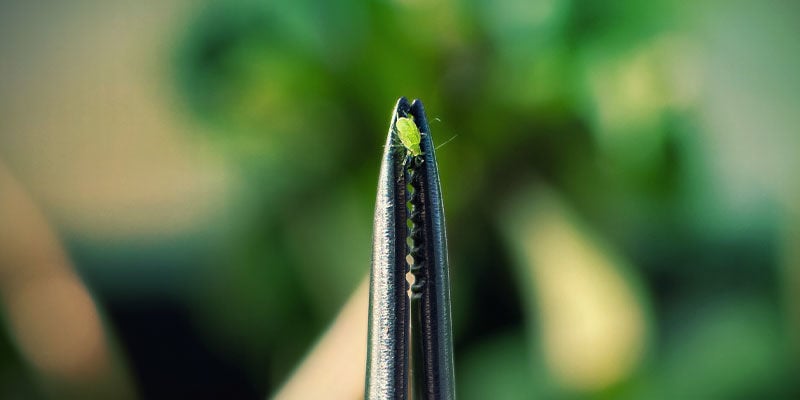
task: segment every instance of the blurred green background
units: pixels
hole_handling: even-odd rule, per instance
[[[800,318],[800,3],[789,1],[406,0],[402,1],[38,1],[0,2],[0,318],[0,398],[144,398],[308,398],[317,389],[333,398],[359,398],[363,392],[366,311],[359,286],[369,271],[375,186],[391,109],[399,95],[423,100],[436,144],[452,139],[438,150],[450,249],[457,391],[461,399],[799,399]],[[315,360],[337,379],[300,373]],[[342,332],[328,353],[320,343],[326,332]]]

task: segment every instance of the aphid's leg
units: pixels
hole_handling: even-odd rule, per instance
[[[399,139],[398,134],[398,133],[395,127],[392,127],[392,138],[390,148],[395,149],[395,151],[399,152],[401,150],[405,150],[405,147]]]
[[[401,144],[393,144],[386,146],[386,145],[383,147],[388,147],[392,149],[396,149],[394,150],[397,151],[405,150],[405,147]]]

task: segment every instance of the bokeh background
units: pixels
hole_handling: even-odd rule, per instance
[[[800,399],[800,48],[800,3],[792,1],[564,0],[248,1],[228,2],[184,1],[0,1],[0,399],[157,399],[360,398],[363,394],[366,323],[365,281],[370,264],[372,216],[379,163],[391,110],[398,96],[423,99],[431,124],[438,150],[450,249],[457,391],[461,399]]]

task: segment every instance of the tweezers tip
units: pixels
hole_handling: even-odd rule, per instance
[[[410,110],[412,106],[411,104],[405,96],[402,96],[397,100],[393,116],[397,115],[400,111],[406,112],[410,111]]]
[[[402,96],[397,99],[396,105],[393,111],[390,125],[390,129],[388,134],[387,143],[390,143],[394,134],[394,125],[399,115],[400,116],[405,116],[409,114],[413,116],[421,132],[430,133],[427,119],[422,101],[418,99],[414,99],[410,104],[408,100],[405,96]],[[430,141],[429,137],[422,141]],[[432,147],[432,145],[428,145],[425,147]]]

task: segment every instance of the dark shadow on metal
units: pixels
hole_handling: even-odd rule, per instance
[[[371,275],[366,388],[364,396],[368,399],[408,399],[409,379],[409,344],[413,364],[411,382],[415,399],[451,399],[455,398],[448,266],[444,215],[435,152],[423,106],[419,99],[410,104],[405,98],[400,98],[393,112],[380,172],[374,224],[373,257]],[[396,137],[395,124],[398,117],[411,115],[422,133],[420,147],[423,153],[420,157],[408,158]],[[407,293],[409,288],[405,274],[410,270],[414,277],[410,301]],[[408,255],[413,261],[410,266],[407,260]]]

